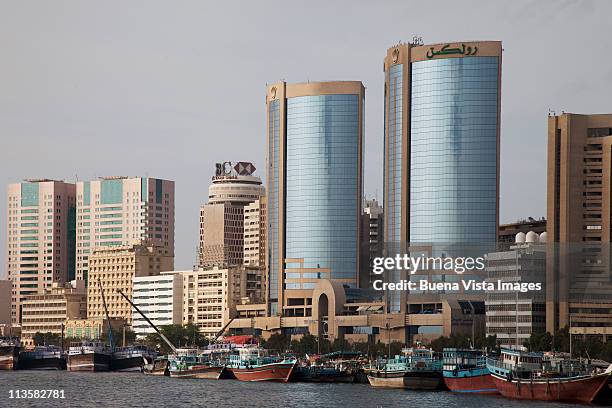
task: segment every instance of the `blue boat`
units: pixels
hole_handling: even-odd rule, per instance
[[[394,358],[378,360],[375,367],[371,367],[368,371],[368,380],[371,386],[378,388],[399,388],[415,390],[434,390],[439,388],[442,380],[442,365],[435,352],[430,349],[418,348],[408,348],[402,350],[402,356],[398,355]]]
[[[497,394],[498,392],[492,379],[486,363],[486,355],[481,350],[467,349],[445,348],[443,351],[443,374],[444,382],[448,389],[454,392],[486,394]]]

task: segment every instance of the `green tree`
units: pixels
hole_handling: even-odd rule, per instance
[[[490,335],[486,337],[482,336],[477,337],[474,341],[474,347],[478,349],[485,349],[489,351],[497,350],[499,347],[498,340],[497,342],[497,338],[494,334],[493,336]]]
[[[36,332],[33,338],[34,343],[36,346],[49,345],[61,346],[61,335],[53,333],[47,332],[46,333]]]
[[[573,348],[572,352],[574,357],[578,356],[586,358],[598,358],[605,359],[606,355],[606,345],[604,344],[599,336],[585,336],[587,337],[573,335]]]
[[[350,350],[350,346],[348,342],[345,340],[340,338],[336,338],[332,343],[331,346],[332,351],[346,351]]]
[[[318,346],[317,343],[317,337],[309,334],[305,334],[301,339],[297,340],[292,340],[290,346],[291,350],[297,354],[301,356],[308,354],[312,355],[317,353]]]
[[[461,334],[451,334],[451,336],[449,337],[442,336],[434,340],[430,343],[430,347],[437,352],[441,352],[445,348],[469,348],[471,345],[472,347],[471,340],[467,335]]]
[[[528,341],[526,341],[523,345],[528,348],[529,351],[547,351],[551,350],[552,344],[552,336],[547,332],[543,333],[532,333]]]
[[[260,344],[265,348],[269,350],[275,351],[281,353],[285,352],[289,348],[290,342],[290,338],[282,334],[275,333],[270,336],[267,340],[262,340]]]
[[[112,332],[113,342],[115,347],[121,347],[123,344],[123,329],[116,330],[113,327]],[[125,329],[125,336],[126,346],[135,342],[136,338],[136,333],[127,327]],[[109,343],[108,334],[108,327],[105,327],[101,334],[100,339],[104,342]]]
[[[552,347],[550,348],[554,348],[554,351],[569,352],[569,330],[567,326],[563,328],[555,331],[554,338],[551,339]]]

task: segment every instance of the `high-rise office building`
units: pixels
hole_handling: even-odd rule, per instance
[[[256,200],[265,195],[265,189],[260,178],[254,175],[256,168],[251,162],[238,162],[234,164],[231,162],[224,162],[222,163],[216,163],[215,176],[212,177],[212,182],[209,188],[209,198],[208,203],[212,204],[221,203],[231,203],[237,205],[246,205]]]
[[[244,265],[248,266],[265,268],[266,262],[266,234],[267,230],[266,211],[266,198],[263,197],[244,207]]]
[[[357,286],[359,270],[359,247],[362,187],[363,131],[365,88],[359,81],[292,83],[279,82],[268,86],[266,98],[268,150],[268,236],[269,302],[271,315],[281,314],[290,297],[295,297],[295,302],[306,302],[318,279],[329,279],[353,287]]]
[[[565,113],[558,116],[549,116],[548,123],[547,240],[549,247],[547,262],[547,330],[552,333],[559,328],[570,327],[573,334],[602,335],[605,341],[612,336],[612,284],[610,243],[612,234],[612,114],[598,114],[588,115]]]
[[[11,316],[13,323],[21,323],[21,303],[26,296],[41,293],[55,282],[62,283],[74,278],[75,234],[75,185],[61,181],[38,179],[8,185],[7,224],[7,240],[6,269],[13,286]]]
[[[426,45],[401,44],[388,49],[384,62],[385,80],[385,129],[384,172],[385,242],[400,242],[424,243],[495,242],[498,222],[500,99],[502,51],[501,42],[489,41]]]
[[[230,203],[219,203],[215,204],[206,204],[201,206],[200,211],[200,234],[199,257],[199,267],[206,268],[216,266],[239,265],[243,264],[244,248],[244,206]]]
[[[174,182],[160,179],[143,177],[105,177],[98,180],[77,182],[76,190],[77,198],[77,229],[76,277],[87,281],[88,259],[95,247],[117,246],[133,244],[143,240],[154,243],[164,248],[167,256],[174,256],[174,227],[175,221],[174,206]]]
[[[371,288],[374,280],[379,278],[372,272],[373,266],[374,258],[382,256],[383,250],[383,209],[376,199],[365,200],[362,217],[361,234],[361,243],[360,256],[361,254],[359,285],[362,288]]]
[[[429,246],[423,252],[436,256],[443,255],[466,256],[467,249],[482,253],[493,250],[497,238],[499,182],[500,101],[502,50],[500,41],[423,44],[400,44],[389,49],[384,60],[385,83],[384,166],[384,241],[388,256],[407,251],[416,244]],[[406,312],[406,292],[389,294],[388,307],[391,312]],[[406,278],[399,270],[389,272],[388,280],[396,282]],[[448,253],[450,247],[455,253]]]
[[[244,211],[246,206],[262,198],[265,194],[265,189],[259,177],[252,175],[256,168],[249,162],[238,162],[233,168],[231,162],[217,163],[215,175],[209,188],[209,201],[200,207],[200,226],[199,257],[198,266],[204,268],[242,265],[244,261]]]

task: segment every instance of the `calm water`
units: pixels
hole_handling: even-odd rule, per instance
[[[491,396],[457,395],[446,392],[419,392],[399,390],[376,390],[365,384],[247,383],[231,380],[172,379],[167,377],[147,376],[136,373],[71,373],[64,371],[18,371],[14,372],[0,372],[0,407],[154,407],[158,406],[166,408],[182,406],[193,407],[227,406],[240,407],[333,407],[340,406],[348,408],[363,407],[442,407],[446,408],[463,407],[494,408],[498,407],[559,408],[577,406],[570,404],[531,402],[519,402]],[[10,389],[65,389],[65,400],[8,400]]]

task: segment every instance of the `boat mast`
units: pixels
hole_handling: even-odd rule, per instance
[[[151,321],[125,294],[119,289],[117,289],[117,292],[125,298],[135,310],[139,313],[160,336],[164,341],[171,349],[174,353],[176,352],[176,348],[168,339]]]
[[[101,295],[106,316],[108,324],[108,332],[109,340],[111,351],[114,351],[114,346],[113,342],[112,329],[110,318],[107,306],[105,299],[104,290],[101,284],[101,281],[99,277],[98,279],[98,284],[101,291]]]
[[[569,337],[569,346],[570,360],[572,357],[572,331],[571,333],[572,325],[572,315],[570,311],[569,316],[569,327],[568,331]]]

